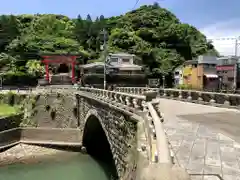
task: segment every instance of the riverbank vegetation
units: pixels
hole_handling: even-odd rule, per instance
[[[126,52],[136,54],[149,71],[159,73],[169,73],[177,66],[181,64],[186,60],[192,59],[202,54],[217,54],[212,44],[207,41],[205,36],[194,27],[188,24],[183,23],[172,13],[155,3],[154,5],[144,6],[120,16],[106,18],[102,15],[93,20],[89,14],[85,19],[80,15],[75,19],[71,19],[63,15],[46,14],[26,15],[0,15],[0,67],[6,80],[23,79],[22,77],[37,77],[43,75],[44,69],[39,61],[41,53],[77,53],[81,54],[79,61],[84,64],[93,59],[101,60],[101,52],[100,47],[103,43],[103,38],[102,29],[106,28],[108,32],[108,48],[109,52]]]
[[[1,103],[0,106],[0,117],[5,116],[13,115],[17,113],[18,111],[18,107],[16,106],[11,106],[7,104],[3,103]]]

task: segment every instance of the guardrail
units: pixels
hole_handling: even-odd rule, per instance
[[[230,94],[214,92],[200,91],[191,90],[173,89],[160,89],[156,88],[136,87],[120,87],[116,88],[116,90],[117,91],[125,92],[126,93],[141,94],[149,90],[158,92],[158,95],[163,98],[167,98],[171,99],[184,101],[189,102],[215,106],[220,107],[222,107],[240,109],[240,95],[238,94]]]
[[[81,87],[80,91],[88,92],[102,99],[108,100],[108,102],[117,105],[126,109],[129,111],[141,116],[147,129],[145,130],[145,134],[149,142],[150,149],[150,153],[151,161],[157,163],[172,164],[172,160],[170,156],[170,151],[165,133],[161,121],[163,120],[159,114],[158,109],[156,111],[156,106],[159,102],[153,101],[156,97],[157,93],[153,91],[146,91],[140,95],[138,95],[131,93],[120,92],[114,91],[110,91],[101,89],[89,88],[85,88]]]

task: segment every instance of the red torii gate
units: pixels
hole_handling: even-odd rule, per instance
[[[67,64],[71,64],[72,70],[71,69],[72,73],[72,83],[75,83],[75,65],[77,64],[76,60],[79,55],[63,54],[49,54],[47,55],[42,55],[40,56],[44,59],[42,61],[45,65],[46,79],[49,83],[49,64],[63,64],[61,63]]]

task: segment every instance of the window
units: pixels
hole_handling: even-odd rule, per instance
[[[122,59],[122,63],[130,63],[130,59]]]
[[[204,69],[205,68],[208,68],[209,66],[209,64],[203,64]]]
[[[110,61],[110,63],[118,63],[118,58],[111,58]]]
[[[235,79],[232,77],[228,77],[228,81],[233,81]]]

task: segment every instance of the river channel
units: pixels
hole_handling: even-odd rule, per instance
[[[110,180],[109,173],[109,168],[106,164],[100,163],[93,159],[91,156],[84,154],[73,152],[66,152],[68,156],[61,155],[61,157],[52,158],[51,160],[44,160],[40,162],[35,163],[25,164],[19,163],[0,167],[0,180]]]

